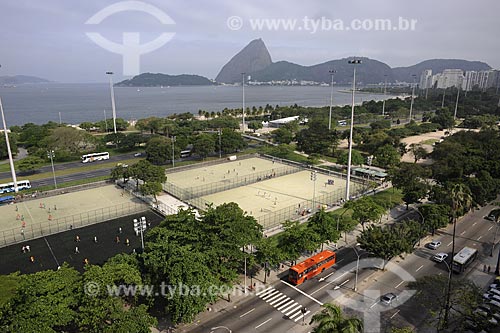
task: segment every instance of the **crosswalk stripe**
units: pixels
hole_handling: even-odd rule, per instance
[[[283,310],[282,313],[286,316],[287,316],[292,313],[296,311],[297,310],[303,306],[299,304],[298,306],[287,312],[285,313]]]
[[[272,305],[276,303],[276,302],[280,302],[281,301],[285,298],[287,298],[287,296],[282,294],[279,298],[271,302],[268,303],[271,305]]]
[[[295,303],[290,306],[280,311],[283,313],[285,313],[285,311],[286,311],[297,305],[298,305],[298,303],[294,301],[294,302]]]
[[[289,316],[288,315],[289,319],[292,319],[296,316],[302,313],[301,310],[300,308],[300,310]]]
[[[276,308],[277,308],[286,303],[290,301],[290,298],[289,297],[285,297],[285,298],[280,300],[274,304],[271,304]]]
[[[266,302],[268,302],[269,304],[269,302],[274,300],[282,296],[284,294],[278,293],[276,294],[272,297],[266,300]]]
[[[271,288],[269,289],[264,292],[259,294],[258,296],[262,298],[263,297],[268,294],[274,291],[275,289],[273,288]]]
[[[278,290],[274,290],[274,291],[270,293],[263,297],[260,297],[264,300],[265,300],[273,296],[274,295],[275,295],[280,292]]]
[[[293,303],[295,303],[295,302],[292,298],[291,300],[286,302],[286,303],[281,305],[281,306],[276,309],[279,311],[280,311],[288,306]]]
[[[270,287],[266,288],[267,289],[261,291],[255,294],[258,296],[261,296],[259,295],[263,294],[272,289],[274,289],[273,287]]]
[[[302,319],[302,317],[304,317],[311,312],[309,310],[302,316],[302,315],[298,317],[294,320],[296,322],[301,319]]]

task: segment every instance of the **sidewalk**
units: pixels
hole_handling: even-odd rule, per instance
[[[186,332],[195,329],[201,323],[207,321],[225,313],[230,309],[234,309],[256,295],[251,291],[251,287],[255,285],[257,290],[264,290],[264,270],[261,269],[253,278],[247,277],[248,292],[245,296],[243,293],[243,285],[241,284],[236,286],[242,293],[238,295],[232,295],[230,301],[226,299],[220,299],[214,304],[208,306],[207,311],[199,314],[193,323],[179,326],[174,332]],[[325,244],[324,249],[336,250],[355,245],[357,242],[357,237],[363,231],[360,224],[352,231],[347,233],[347,235],[342,237],[337,243]],[[382,224],[391,223],[404,218],[413,212],[411,209],[407,211],[405,205],[399,205],[390,210],[390,212],[382,217]],[[282,264],[278,270],[272,270],[267,278],[265,286],[269,286],[274,284],[288,274],[289,264]],[[301,323],[299,323],[289,332],[309,332],[312,326],[306,325],[302,326]],[[296,261],[299,262],[309,257],[311,255],[304,255]],[[279,233],[283,230],[277,229],[268,235]],[[305,322],[308,324],[311,314],[306,317]],[[168,329],[161,331],[155,331],[162,333],[167,333]],[[244,279],[242,274],[239,280],[243,283]],[[337,206],[335,209],[342,208]]]

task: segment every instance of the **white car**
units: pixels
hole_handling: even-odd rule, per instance
[[[431,241],[431,242],[427,244],[427,246],[429,249],[433,249],[434,250],[440,247],[441,246],[441,242],[436,240],[435,240]]]
[[[438,253],[432,257],[433,260],[437,262],[443,262],[448,256],[448,254],[446,253]]]
[[[383,295],[380,300],[384,305],[391,305],[393,301],[397,299],[397,296],[393,293],[388,293],[384,295]]]

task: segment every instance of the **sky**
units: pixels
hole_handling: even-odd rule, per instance
[[[0,0],[0,75],[32,75],[59,82],[77,83],[84,82],[107,82],[106,71],[114,71],[116,81],[131,77],[130,73],[147,72],[174,74],[198,74],[214,79],[225,63],[253,39],[262,38],[270,53],[273,61],[285,60],[303,65],[311,65],[350,56],[364,56],[387,63],[391,67],[408,66],[427,59],[449,58],[484,61],[494,68],[500,68],[500,45],[498,37],[500,30],[500,2],[495,0],[421,0],[417,1],[397,0],[301,0],[209,0],[159,0],[131,1],[102,0]],[[138,48],[166,34],[155,50],[146,50],[134,59],[130,54],[137,49],[129,42],[116,53],[111,52],[109,46],[101,47],[86,34],[99,33],[102,39],[117,44],[123,44],[124,34],[138,36]],[[99,18],[97,24],[86,24],[94,15],[114,4],[119,4]],[[380,26],[376,20],[390,21],[391,30]]]

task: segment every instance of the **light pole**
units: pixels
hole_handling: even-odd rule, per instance
[[[245,132],[245,74],[247,73],[241,73],[242,75],[242,130],[244,134]]]
[[[416,75],[414,74],[413,73],[412,78],[413,78],[412,89],[411,101],[409,115],[409,122],[411,122],[412,118],[413,105],[414,101],[414,97],[415,83],[415,79]]]
[[[496,228],[493,240],[490,256],[493,257],[493,253],[495,245],[496,238],[499,226],[498,221],[499,218],[496,214],[495,216],[495,220]]]
[[[218,132],[219,144],[219,159],[221,159],[222,155],[221,150],[222,152],[221,137],[221,128],[218,128]]]
[[[461,88],[457,87],[457,96],[455,105],[454,114],[454,121],[456,121],[456,119],[458,107],[460,93],[460,89]]]
[[[171,138],[172,146],[172,168],[176,167],[175,166],[175,161],[174,163],[175,157],[175,148],[176,136],[172,136]]]
[[[63,125],[62,124],[61,111],[60,113],[59,111],[59,125]]]
[[[384,75],[385,80],[384,81],[384,96],[382,108],[382,116],[386,115],[385,114],[385,110],[386,96],[387,77],[387,75]]]
[[[335,70],[331,70],[329,71],[331,78],[331,92],[330,101],[329,118],[328,129],[331,130],[331,119],[332,115],[333,99],[333,82],[334,84],[333,77],[334,73],[336,73],[336,71]]]
[[[243,249],[244,253],[244,294],[247,294],[247,266],[246,261],[247,263],[246,252],[246,247],[245,245]]]
[[[49,150],[47,153],[47,155],[50,159],[52,168],[54,184],[56,190],[57,189],[57,185],[55,173],[53,159],[55,156],[54,150]]]
[[[105,125],[106,135],[108,132],[107,120],[106,115],[106,110],[102,110],[104,111],[104,117]]]
[[[360,245],[359,242],[352,247],[357,257],[356,271],[355,278],[355,284],[353,290],[356,291],[357,291],[358,274],[359,268],[360,255],[356,248],[356,247]]]
[[[315,186],[317,178],[317,171],[313,170],[315,171],[311,171],[311,173],[310,178],[313,183],[313,190],[312,211],[314,211],[315,207]]]
[[[144,216],[139,219],[133,219],[134,231],[136,232],[136,236],[139,232],[141,236],[141,244],[143,251],[144,249],[144,243],[143,234],[146,229],[146,224],[147,226],[146,219]]]
[[[18,193],[19,189],[18,188],[16,174],[12,155],[7,129],[1,98],[0,99],[0,108],[3,125],[3,127],[5,138],[8,156],[9,158],[9,163],[11,171],[11,174],[14,185],[14,189],[15,193]]]
[[[346,200],[348,201],[350,197],[349,192],[350,194],[350,183],[351,169],[352,147],[353,126],[354,120],[355,98],[355,92],[356,82],[355,84],[356,76],[356,65],[361,64],[361,60],[358,59],[348,60],[348,63],[354,65],[353,75],[352,96],[351,120],[350,125],[350,129],[348,147],[348,161],[347,166],[346,189]]]
[[[444,107],[445,97],[446,92],[446,88],[443,88],[443,95],[441,107],[442,108]]]
[[[110,85],[111,97],[112,107],[113,125],[115,134],[117,133],[116,126],[116,111],[115,102],[114,89],[113,85],[112,76],[114,73],[110,71],[109,71],[105,73],[108,75],[109,75],[110,81],[109,79]]]
[[[419,208],[413,208],[415,212],[416,211],[422,218],[422,221],[420,225],[421,227],[421,231],[423,230],[424,222],[425,224],[425,219],[423,215],[418,209]],[[421,245],[421,241],[422,235],[419,235],[418,247],[419,246]]]

